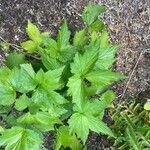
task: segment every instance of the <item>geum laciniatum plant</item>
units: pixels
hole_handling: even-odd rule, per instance
[[[21,53],[19,54],[15,52],[10,54],[6,59],[6,63],[7,67],[1,67],[0,72],[0,100],[1,116],[4,124],[0,128],[0,146],[5,148],[7,150],[37,150],[44,149],[43,142],[43,132],[56,132],[56,139],[54,149],[58,150],[62,147],[69,147],[73,150],[79,150],[83,149],[88,137],[90,131],[105,134],[113,137],[114,135],[108,126],[102,120],[104,115],[104,111],[111,103],[115,99],[115,95],[112,90],[108,90],[108,86],[114,82],[125,78],[122,74],[112,71],[111,67],[115,60],[115,54],[119,46],[110,44],[109,41],[109,36],[105,24],[97,17],[101,14],[106,11],[106,7],[97,5],[90,4],[84,9],[82,17],[86,27],[76,32],[73,38],[70,40],[70,32],[68,29],[66,20],[64,21],[58,33],[57,39],[52,38],[46,33],[41,33],[36,26],[29,21],[26,30],[30,39],[20,44],[27,54]],[[41,59],[37,60],[31,59],[33,57],[28,57],[28,53]],[[94,96],[99,93],[101,94],[98,96]]]

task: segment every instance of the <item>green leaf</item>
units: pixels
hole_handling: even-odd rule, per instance
[[[103,87],[104,87],[114,82],[115,81],[120,80],[125,78],[122,74],[114,72],[102,70],[98,71],[94,71],[89,73],[84,77],[93,84],[97,84],[102,86]]]
[[[99,15],[104,12],[106,11],[106,6],[100,5],[102,6],[98,5],[94,5],[90,3],[89,3],[87,7],[85,7],[85,8],[82,15],[83,21],[86,22],[86,23],[89,27],[93,22],[97,20]]]
[[[94,50],[87,51],[82,55],[81,56],[78,52],[75,56],[74,59],[74,61],[71,65],[71,72],[74,74],[80,75],[80,76],[84,75],[93,69],[94,66],[98,58],[98,51],[96,47]]]
[[[100,48],[103,48],[108,47],[109,43],[109,33],[106,31],[102,32],[102,33],[100,37]]]
[[[67,103],[67,101],[63,96],[58,93],[54,91],[49,91],[48,93],[49,101],[50,99],[51,103],[58,104],[62,104]]]
[[[54,130],[54,125],[57,124],[62,124],[61,120],[57,117],[53,117],[47,112],[40,112],[36,114],[36,118],[38,123],[34,125],[36,126],[35,127],[42,131],[49,131]]]
[[[31,103],[28,108],[29,108],[30,113],[35,114],[37,112],[38,112],[39,109],[43,107],[48,108],[49,108],[50,105],[51,107],[51,101],[49,100],[47,91],[46,91],[42,89],[38,88],[33,94],[31,98]]]
[[[42,41],[42,37],[40,33],[40,32],[37,27],[28,20],[28,24],[26,30],[27,33],[31,40],[32,40],[36,43],[40,45]]]
[[[51,84],[46,88],[49,89],[47,88],[54,90],[60,88],[61,85],[60,80],[62,74],[64,69],[64,66],[53,70],[48,70],[50,71],[46,72],[45,76],[46,82],[45,80],[45,84]]]
[[[75,48],[72,46],[68,45],[67,47],[66,45],[66,48],[59,52],[58,60],[64,63],[68,61],[72,61],[72,59],[75,53]]]
[[[62,124],[61,120],[57,117],[51,116],[51,114],[47,112],[39,112],[35,114],[33,114],[27,113],[19,117],[17,120],[19,123],[27,124],[31,124],[35,126],[38,129],[42,131],[47,131],[54,130],[54,125],[57,124]]]
[[[118,45],[113,45],[109,44],[109,36],[108,32],[104,31],[103,31],[100,37],[96,32],[92,32],[91,37],[91,44],[95,46],[98,44],[99,46],[99,55],[97,63],[96,61],[96,65],[95,69],[107,70],[110,69],[115,60],[115,56],[116,52],[120,46]]]
[[[15,52],[11,53],[6,57],[6,59],[5,63],[8,68],[13,69],[15,67],[19,67],[21,63],[22,64],[23,64],[27,61],[25,61],[25,56],[22,54],[18,54]]]
[[[15,90],[9,85],[0,84],[0,105],[7,106],[8,106],[14,103],[15,102],[16,94]]]
[[[84,145],[88,137],[89,131],[90,130],[94,131],[94,132],[106,134],[112,136],[114,136],[112,132],[107,126],[106,124],[101,121],[96,117],[92,116],[94,115],[87,114],[84,112],[80,113],[76,112],[77,113],[74,113],[71,117],[68,122],[69,123],[70,133],[74,134],[75,133],[77,134],[78,138],[79,138],[83,141]]]
[[[63,121],[67,119],[72,115],[73,111],[73,106],[74,104],[70,102],[71,103],[67,103],[63,105],[63,108],[66,108],[64,109],[68,111],[64,114],[62,114],[61,119]]]
[[[48,54],[49,55],[53,58],[57,58],[59,53],[59,52],[58,48],[57,43],[54,39],[50,38],[48,40],[47,50],[46,50]]]
[[[115,98],[116,96],[114,92],[110,90],[106,91],[105,94],[104,92],[100,98],[100,103],[99,101],[100,109],[99,107],[100,111],[101,111],[105,110],[112,102]]]
[[[56,106],[58,105],[67,103],[67,100],[62,96],[58,93],[54,91],[48,91],[41,89],[37,89],[33,94],[33,95],[31,99],[32,103],[33,102],[31,106],[29,106],[29,111],[30,109],[32,113],[33,108],[31,107],[35,107],[38,109],[36,110],[37,112],[39,108],[43,108],[43,107],[47,109],[47,110],[51,108],[54,104]]]
[[[7,82],[11,74],[11,70],[7,67],[1,67],[0,70],[0,83],[6,83],[6,80]]]
[[[97,69],[106,70],[110,69],[112,65],[115,61],[115,57],[116,51],[117,51],[119,46],[108,46],[104,48],[100,48],[99,51],[99,57],[97,62],[96,63],[96,67]]]
[[[71,79],[70,77],[67,85],[69,87],[68,91],[68,95],[71,95],[73,100],[72,101],[72,102],[78,104],[76,105],[81,105],[85,99],[85,91],[84,84],[81,78],[80,78],[76,76],[72,76]]]
[[[150,111],[150,100],[148,99],[144,106],[144,109]]]
[[[89,132],[89,130],[91,130],[95,132],[100,133],[106,134],[110,136],[114,136],[112,132],[107,126],[104,122],[100,121],[102,120],[102,118],[101,116],[99,120],[99,118],[103,113],[105,109],[106,108],[107,108],[110,103],[111,103],[115,96],[113,92],[111,91],[106,91],[102,96],[100,101],[93,101],[91,102],[87,100],[85,101],[84,102],[81,107],[77,105],[75,105],[73,109],[75,113],[72,115],[68,122],[69,124],[70,132],[72,133],[76,133],[79,139],[80,137],[84,144],[85,143]]]
[[[74,113],[71,117],[68,122],[69,123],[69,127],[70,133],[74,134],[76,133],[78,137],[79,138],[83,141],[84,145],[88,137],[89,132],[89,128],[88,119],[84,114],[76,113]]]
[[[37,83],[40,85],[42,85],[43,81],[45,77],[45,73],[41,68],[37,73],[35,78]]]
[[[75,35],[73,41],[74,46],[81,48],[86,45],[87,39],[85,30],[81,30],[81,31],[75,33]]]
[[[16,88],[17,91],[22,93],[26,93],[30,91],[34,90],[37,85],[37,83],[35,81],[35,73],[31,65],[32,64],[21,64],[20,66],[22,67],[19,69],[14,69],[12,73],[12,76],[10,80],[12,85]]]
[[[98,94],[104,90],[106,88],[104,86],[96,84],[92,84],[88,81],[91,85],[90,86],[86,86],[85,89],[87,97],[88,96],[95,96],[93,95]]]
[[[40,52],[38,53],[40,53],[43,65],[45,66],[47,70],[55,69],[59,68],[63,66],[63,63],[62,63],[58,60],[57,59],[52,57],[49,55],[44,51],[42,50],[44,49],[40,49]]]
[[[30,40],[27,40],[29,41],[23,42],[21,44],[22,48],[24,49],[29,53],[33,53],[37,51],[38,49],[38,43],[37,45],[34,41]]]
[[[4,132],[4,129],[1,125],[0,128],[0,133]]]
[[[55,69],[60,67],[65,63],[71,60],[72,60],[73,57],[75,52],[73,46],[69,44],[70,35],[70,31],[69,31],[67,26],[67,22],[65,21],[62,25],[59,31],[57,39],[57,43],[54,39],[50,38],[47,38],[45,48],[40,48],[40,54],[42,57],[42,61],[45,66],[48,70],[51,69]]]
[[[57,136],[56,141],[57,141],[56,143],[55,150],[60,150],[58,149],[62,146],[61,145],[65,148],[70,147],[71,149],[72,150],[82,150],[82,146],[80,142],[75,135],[71,135],[69,134],[69,130],[68,126],[61,126],[57,131]]]
[[[115,94],[113,93],[114,92],[109,90],[103,94],[102,95],[100,99],[100,100],[95,101],[97,100],[91,101],[93,102],[87,101],[86,104],[85,102],[81,111],[82,113],[82,111],[87,113],[88,114],[96,116],[100,116],[98,115],[102,112],[111,104],[115,97]],[[79,111],[79,109],[75,110],[78,111]]]
[[[31,78],[34,78],[35,77],[35,73],[33,69],[31,64],[22,64],[20,65],[22,70],[26,71],[27,74],[30,75]]]
[[[33,115],[28,112],[28,113],[23,114],[22,116],[18,117],[17,121],[18,123],[29,124],[36,124],[37,122],[35,115]]]
[[[7,127],[17,126],[21,126],[20,125],[17,121],[15,116],[12,114],[7,115],[6,113],[6,115],[2,115],[3,119],[3,120],[7,125]],[[11,107],[10,111],[12,109]]]
[[[58,45],[58,49],[61,51],[65,49],[67,47],[65,46],[71,45],[69,43],[70,35],[70,31],[68,30],[67,23],[65,20],[61,27],[58,34],[57,41]]]
[[[36,150],[40,150],[41,148],[41,144],[43,143],[42,138],[39,134],[32,130],[26,129],[19,127],[15,126],[17,127],[13,127],[10,129],[6,129],[2,134],[0,137],[0,145],[2,146],[6,146],[6,149],[9,150],[13,150],[11,149],[18,150],[30,150],[28,149]]]
[[[24,94],[21,96],[17,99],[16,98],[15,108],[19,111],[21,111],[27,108],[30,103],[29,98]]]
[[[96,63],[96,69],[106,70],[110,69],[110,68],[114,62],[115,61],[114,57],[115,58],[116,51],[117,51],[119,47],[118,45],[114,45],[114,46],[110,44],[109,43],[109,36],[108,32],[104,31],[103,31],[100,37],[98,34],[97,36],[96,32],[93,32],[91,36],[93,42],[96,43],[94,42],[99,42],[100,47],[99,50],[99,57],[97,62]]]
[[[50,105],[52,106],[48,108],[48,112],[50,113],[52,117],[59,117],[67,113],[68,110],[65,109],[63,105],[55,106],[57,105]]]
[[[38,123],[37,125],[39,126],[40,124],[43,125],[41,124],[46,125],[53,126],[55,124],[62,124],[62,123],[59,118],[55,117],[53,117],[49,114],[51,113],[45,112],[40,112],[35,115]]]
[[[91,32],[96,31],[96,32],[100,32],[105,28],[105,24],[100,20],[98,19],[92,23],[89,28],[90,33]]]
[[[61,86],[60,78],[61,78],[62,73],[64,69],[64,67],[62,67],[54,70],[50,70],[45,73],[45,72],[42,71],[44,70],[39,70],[37,74],[36,75],[36,80],[37,82],[40,86],[41,87],[44,89],[48,90],[52,90],[59,89]]]
[[[106,135],[108,135],[114,137],[114,135],[109,127],[103,122],[99,120],[100,119],[92,116],[87,116],[88,118],[88,122],[90,130],[91,130],[97,133],[102,133]]]
[[[100,41],[99,40],[101,40],[99,39],[99,36],[96,31],[94,31],[90,34],[90,39],[92,44],[94,43],[95,46],[95,43],[98,44],[99,47],[100,47]],[[97,42],[97,43],[96,42]]]
[[[0,114],[9,112],[11,109],[11,104],[10,106],[6,105],[7,106],[0,105]]]
[[[70,45],[69,41],[70,35],[70,31],[68,29],[66,22],[62,25],[62,26],[59,32],[58,37],[57,43],[54,39],[50,38],[48,38],[46,46],[46,48],[39,50],[41,51],[41,55],[42,57],[44,56],[46,60],[47,64],[46,65],[50,63],[52,64],[49,64],[53,67],[52,65],[57,65],[58,62],[64,63],[68,61],[72,60],[72,58],[75,52],[73,46]],[[48,57],[44,55],[46,55],[47,53]],[[67,35],[62,35],[65,34]]]

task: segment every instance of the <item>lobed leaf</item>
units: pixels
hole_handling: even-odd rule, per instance
[[[55,115],[55,117],[50,115],[50,113],[46,112],[40,112],[42,111],[38,112],[35,114],[33,114],[29,113],[29,112],[19,117],[17,120],[19,123],[27,124],[31,124],[35,126],[35,127],[41,131],[49,131],[54,130],[54,125],[57,124],[62,124],[61,120],[57,117]]]
[[[0,146],[2,146],[3,144],[3,146],[7,145],[6,148],[7,150],[11,150],[13,149],[18,150],[22,149],[23,150],[27,150],[31,149],[36,150],[40,150],[41,148],[41,144],[43,143],[42,138],[38,133],[32,130],[26,129],[19,127],[15,126],[17,127],[12,127],[11,129],[7,129],[5,130],[4,131],[0,137]]]
[[[65,20],[64,23],[62,25],[60,30],[59,31],[57,39],[58,47],[59,50],[61,51],[65,49],[67,45],[71,45],[69,43],[70,35],[70,31],[68,30],[67,23]]]
[[[77,32],[76,31],[73,41],[74,46],[79,47],[77,48],[81,48],[85,46],[87,42],[86,31],[85,30],[81,30]]]
[[[80,105],[84,102],[85,98],[85,89],[84,84],[82,80],[81,78],[80,80],[80,78],[76,76],[72,76],[71,79],[70,77],[67,85],[69,87],[68,92],[68,94],[72,96],[72,102],[78,104],[76,105]]]
[[[15,67],[20,67],[20,65],[26,63],[25,56],[23,54],[19,54],[15,52],[11,53],[6,57],[6,59],[5,63],[8,68],[13,69]]]
[[[0,70],[0,83],[6,83],[6,80],[7,82],[11,74],[11,70],[7,67],[1,67]]]
[[[60,79],[64,69],[64,67],[62,67],[57,69],[46,71],[48,72],[42,72],[44,71],[40,69],[37,73],[35,79],[36,77],[36,81],[40,86],[41,87],[44,89],[49,90],[55,90],[60,88],[61,86]]]
[[[27,33],[31,40],[33,40],[35,43],[40,44],[41,44],[42,40],[40,32],[37,27],[28,20],[28,24],[26,30]]]
[[[16,91],[9,85],[5,84],[0,84],[0,105],[7,106],[9,106],[15,102],[16,95]]]
[[[85,143],[88,137],[89,131],[90,130],[94,131],[95,132],[100,133],[107,134],[111,136],[114,136],[112,132],[107,126],[106,124],[101,121],[97,118],[92,115],[84,113],[80,113],[76,112],[77,113],[74,113],[71,117],[68,122],[69,123],[70,133],[74,134],[75,133],[77,134],[78,138],[80,138],[85,145]]]
[[[90,25],[89,30],[90,33],[95,32],[102,32],[104,30],[105,26],[105,24],[100,20],[98,19],[96,20]]]
[[[33,53],[37,51],[38,50],[38,46],[34,41],[30,40],[29,40],[25,42],[22,42],[21,45],[23,49],[24,49],[29,53]]]
[[[98,16],[102,13],[106,11],[106,6],[100,5],[102,6],[98,5],[94,5],[90,3],[89,3],[87,7],[85,7],[85,8],[82,15],[83,21],[86,22],[86,23],[89,27],[96,19],[97,21]]]
[[[71,65],[71,71],[72,73],[77,75],[82,76],[86,74],[93,69],[94,66],[98,58],[98,53],[99,53],[97,49],[97,48],[94,49],[89,51],[88,49],[83,55],[82,55],[78,53],[76,54],[74,58],[74,62]]]
[[[47,54],[45,53],[47,52],[43,51],[43,49],[40,49],[39,54],[40,52],[42,62],[44,66],[45,66],[47,70],[56,69],[61,67],[65,64],[63,64],[58,60],[55,58],[54,58]]]
[[[24,93],[28,93],[30,91],[34,90],[37,85],[37,83],[35,81],[35,73],[31,65],[32,64],[21,64],[20,66],[22,67],[19,69],[13,69],[12,74],[10,81],[13,86],[18,92]]]
[[[86,112],[84,113],[96,116],[100,116],[98,115],[102,112],[111,104],[115,97],[115,94],[113,93],[114,92],[109,90],[104,93],[102,95],[100,99],[101,100],[87,101],[85,102],[87,103],[84,103],[83,107],[81,111],[82,112]],[[75,109],[76,111],[80,111],[80,109]]]
[[[86,74],[85,78],[93,84],[97,84],[102,86],[104,87],[114,82],[115,81],[120,80],[126,78],[120,73],[118,73],[105,70],[102,70],[98,71],[94,71],[87,74]]]
[[[74,134],[75,133],[77,134],[78,138],[80,138],[85,145],[85,141],[86,142],[89,132],[89,128],[88,119],[85,115],[78,113],[74,113],[71,117],[68,122],[69,123],[69,127],[70,133]]]
[[[30,104],[29,98],[24,94],[17,99],[16,100],[15,104],[15,108],[20,111],[21,111],[27,108]]]
[[[59,150],[61,146],[61,145],[65,148],[69,147],[73,150],[82,150],[82,146],[80,142],[75,135],[71,135],[69,134],[69,130],[68,126],[62,126],[57,130],[57,134],[56,143],[55,150]]]

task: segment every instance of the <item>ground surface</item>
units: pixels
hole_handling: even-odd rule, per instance
[[[141,98],[145,97],[146,98],[150,96],[150,35],[150,0],[92,0],[96,3],[104,4],[108,6],[108,11],[104,14],[103,19],[106,23],[108,25],[111,36],[111,42],[122,44],[122,48],[119,51],[117,57],[117,61],[114,67],[115,70],[119,70],[128,75],[130,80],[122,82],[114,87],[118,92],[119,95],[122,95],[127,88],[126,96],[140,95]],[[26,38],[25,29],[28,18],[39,27],[43,31],[47,31],[55,36],[62,19],[65,18],[68,20],[70,29],[73,31],[82,27],[81,18],[81,13],[84,7],[88,2],[88,0],[24,0],[0,0],[0,36],[11,43],[18,44]],[[109,144],[105,138],[102,138],[97,135],[93,135],[89,138],[88,147],[89,150],[97,150],[104,149],[101,144],[104,140],[105,146],[106,144],[109,148]],[[2,60],[3,53],[1,49],[0,54],[0,60]]]

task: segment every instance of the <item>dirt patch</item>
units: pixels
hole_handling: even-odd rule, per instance
[[[27,0],[29,1],[23,0],[16,0],[14,1],[10,0],[4,1],[6,0],[0,0],[0,21],[1,19],[0,26],[0,32],[2,37],[12,42],[16,43],[21,41],[26,38],[25,35],[25,29],[27,22],[28,18],[30,20],[38,26],[40,30],[50,32],[53,36],[57,32],[61,22],[62,22],[62,19],[67,18],[69,25],[70,29],[73,30],[80,28],[81,28],[82,24],[80,20],[80,16],[83,8],[86,4],[87,2],[84,0],[78,0],[80,1],[72,0],[41,0],[43,1],[37,0]]]

